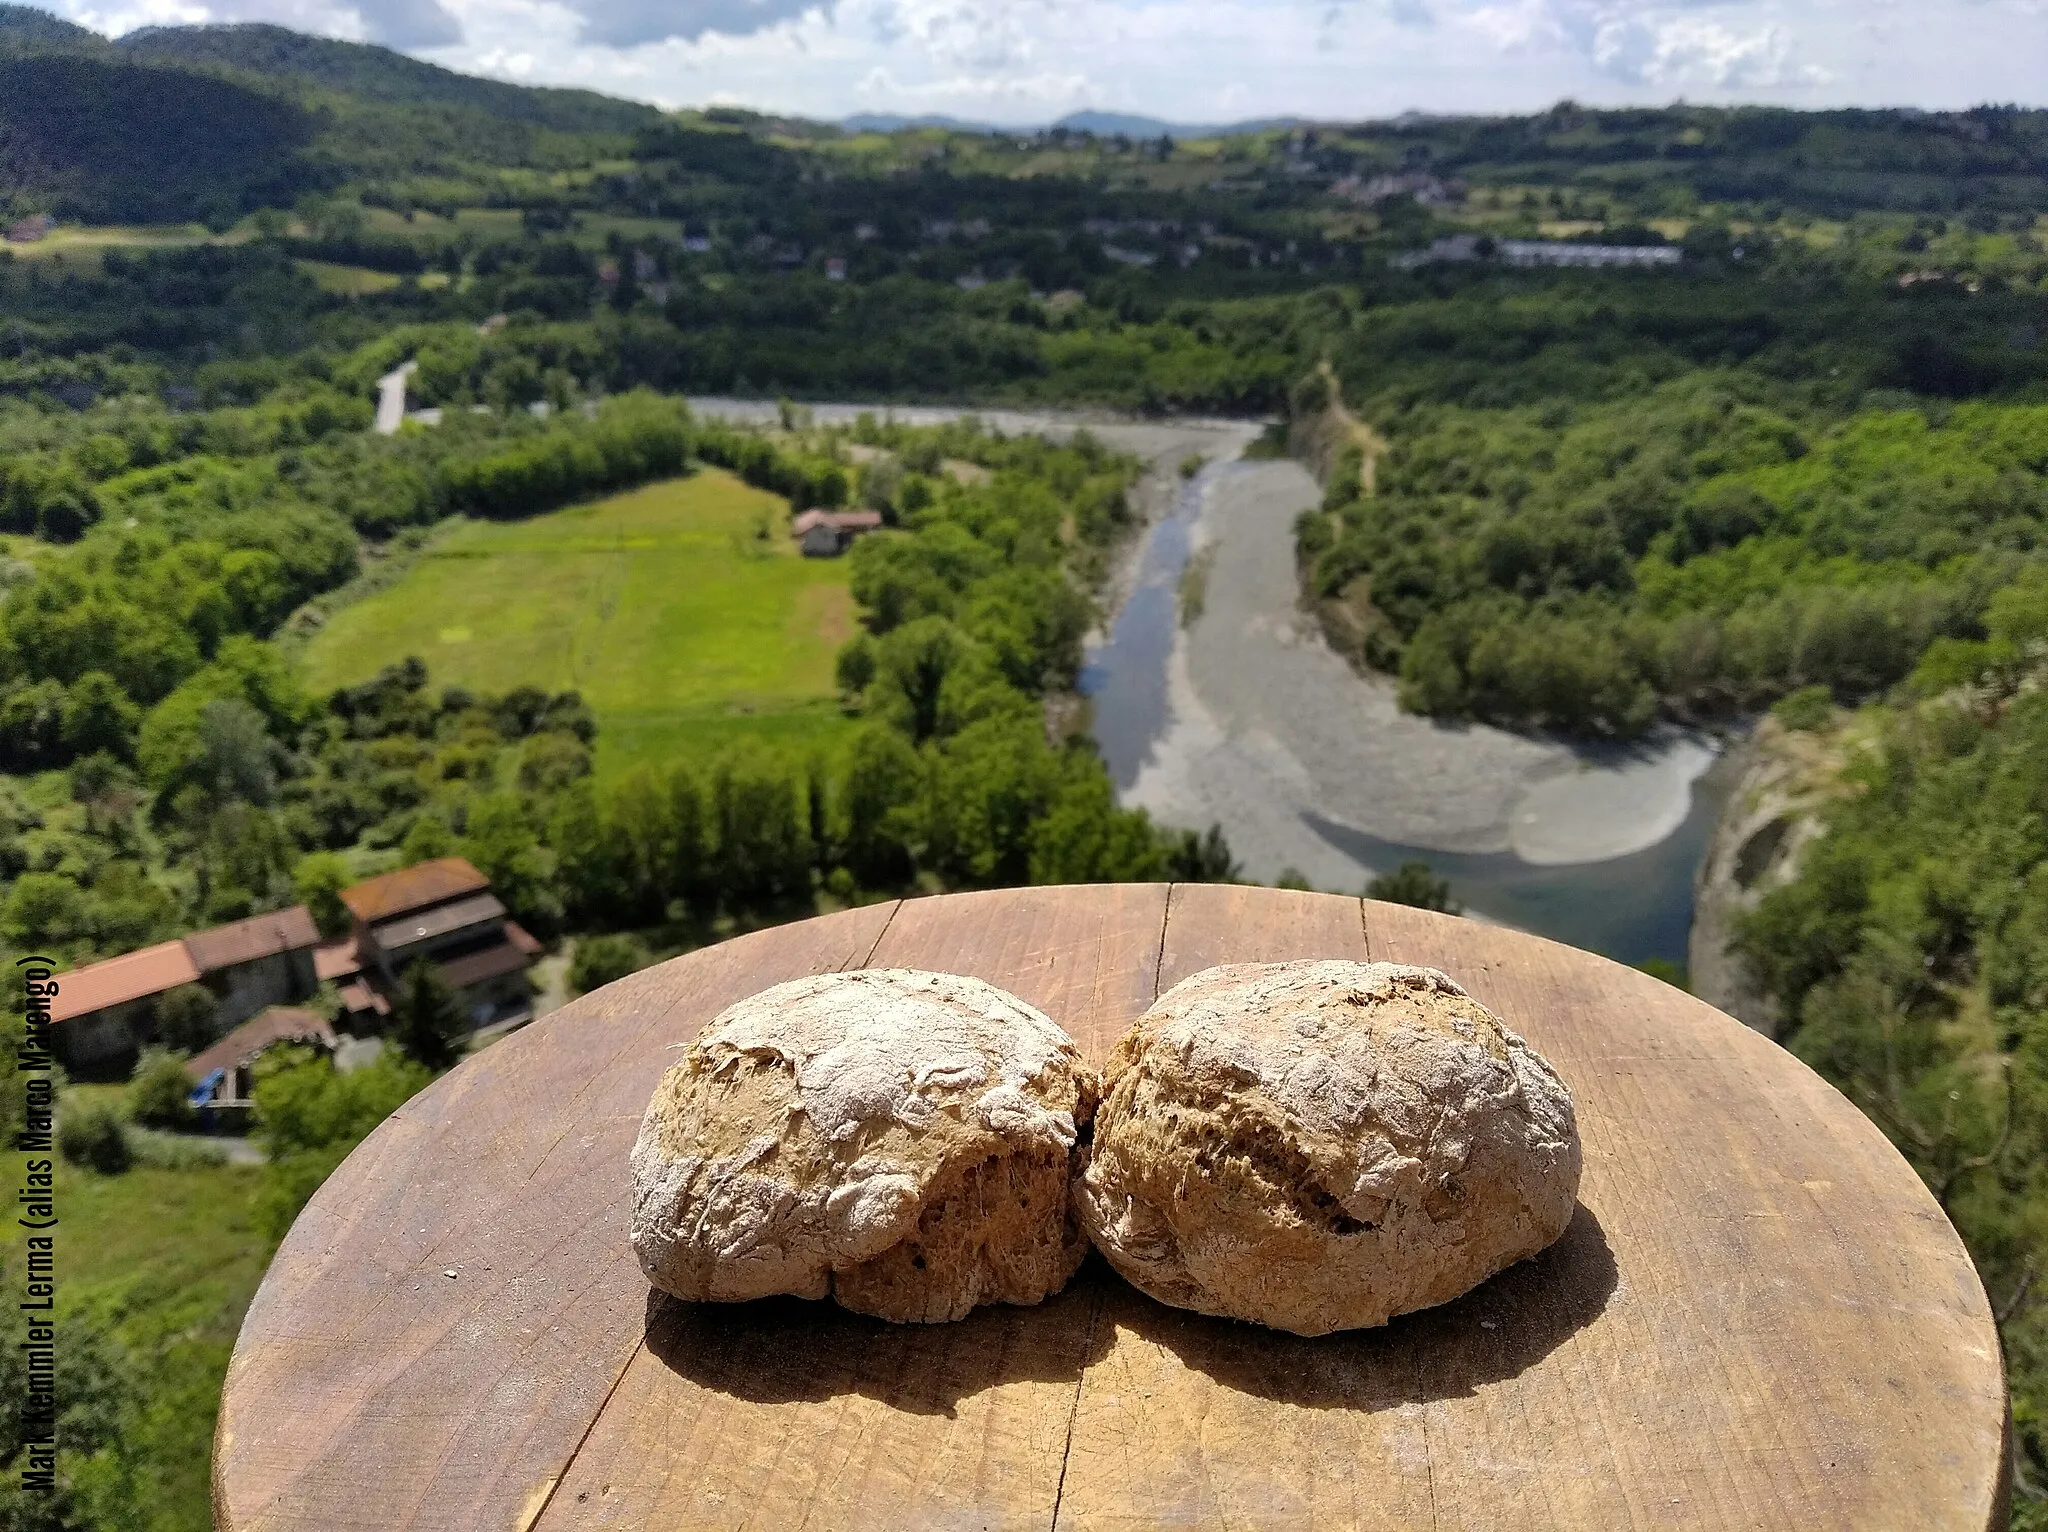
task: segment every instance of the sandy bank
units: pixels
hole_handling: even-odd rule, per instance
[[[1586,751],[1482,726],[1448,726],[1400,712],[1391,683],[1358,677],[1298,608],[1291,523],[1319,494],[1299,464],[1274,462],[1221,467],[1207,476],[1196,541],[1217,544],[1203,614],[1177,641],[1164,666],[1169,722],[1123,796],[1170,824],[1220,824],[1252,876],[1270,878],[1291,865],[1322,886],[1355,887],[1372,868],[1333,845],[1306,821],[1317,816],[1396,847],[1462,853],[1515,852],[1531,864],[1564,865],[1620,857],[1658,843],[1685,821],[1694,780],[1714,757],[1711,743],[1673,733],[1634,750]]]

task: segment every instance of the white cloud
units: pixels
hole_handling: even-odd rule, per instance
[[[1700,17],[1677,17],[1654,26],[1633,25],[1602,39],[1613,51],[1597,61],[1621,78],[1676,89],[1704,89],[1717,93],[1775,90],[1800,85],[1824,85],[1831,76],[1824,66],[1798,62],[1790,36],[1779,26],[1765,26],[1745,34]]]
[[[1282,114],[1354,120],[1413,108],[1449,112],[1522,112],[1568,97],[1595,104],[1690,100],[1955,107],[1987,100],[2048,103],[2048,0],[48,0],[66,15],[109,30],[187,20],[261,18],[340,36],[388,40],[452,66],[540,83],[575,83],[671,105],[728,101],[828,118],[854,111],[947,111],[1013,123],[1038,122],[1080,107],[1138,111],[1184,122]]]
[[[676,38],[694,41],[711,32],[743,37],[764,30],[813,10],[830,10],[832,0],[685,0],[680,5],[674,0],[566,0],[583,19],[582,37],[591,42],[621,48]]]

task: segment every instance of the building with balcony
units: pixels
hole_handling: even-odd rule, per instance
[[[315,958],[322,980],[338,985],[349,1031],[380,1031],[411,966],[427,961],[456,996],[464,1017],[474,1029],[516,1021],[531,1013],[531,990],[526,975],[541,945],[511,918],[482,873],[462,857],[426,861],[344,889],[339,895],[352,920],[348,936],[323,946]]]

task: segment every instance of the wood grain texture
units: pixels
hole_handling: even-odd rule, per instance
[[[1103,1283],[1080,1283],[1036,1308],[985,1308],[956,1325],[892,1326],[824,1304],[781,1302],[728,1309],[663,1302],[651,1333],[540,1522],[539,1532],[558,1527],[1050,1526],[1066,1447],[1068,1418],[1093,1337]],[[986,975],[1058,1020],[1098,1055],[1152,1000],[1167,906],[1165,884],[981,893],[905,902],[874,952],[869,965]],[[732,1485],[750,1486],[736,1504]]]
[[[1678,991],[1584,953],[1475,923],[1337,897],[1202,885],[1008,891],[904,902],[755,934],[611,985],[466,1063],[382,1127],[325,1186],[286,1241],[251,1311],[231,1366],[216,1455],[217,1523],[227,1529],[698,1527],[1956,1527],[1978,1532],[1998,1518],[2004,1387],[1988,1305],[1959,1241],[1911,1170],[1850,1104],[1776,1046]],[[736,1306],[653,1303],[625,1244],[627,1147],[668,1050],[731,1001],[789,976],[862,964],[958,970],[1010,988],[1061,1021],[1097,1060],[1161,988],[1216,962],[1362,956],[1443,966],[1551,1058],[1576,1092],[1587,1159],[1580,1215],[1559,1245],[1451,1305],[1372,1331],[1307,1340],[1167,1309],[1128,1289],[1093,1258],[1064,1293],[1037,1308],[984,1310],[952,1327],[896,1327],[795,1300]]]
[[[283,1243],[246,1317],[228,1373],[215,1444],[215,1520],[220,1527],[354,1529],[515,1527],[522,1524],[569,1458],[642,1336],[646,1288],[626,1242],[630,1186],[626,1159],[648,1096],[680,1044],[722,1008],[774,981],[864,964],[895,911],[893,903],[748,935],[605,988],[490,1048],[442,1078],[372,1134],[318,1192]]]

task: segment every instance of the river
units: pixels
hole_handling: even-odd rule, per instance
[[[1447,726],[1399,712],[1391,684],[1358,675],[1328,647],[1298,603],[1291,534],[1295,515],[1317,501],[1316,485],[1296,463],[1217,460],[1181,485],[1134,550],[1115,619],[1091,647],[1082,686],[1093,702],[1094,732],[1122,799],[1176,825],[1220,824],[1249,875],[1270,882],[1290,875],[1317,887],[1349,891],[1408,860],[1428,861],[1470,912],[1628,961],[1685,960],[1695,875],[1727,792],[1713,739],[1668,729],[1638,747],[1586,748],[1479,726]],[[1197,553],[1209,567],[1199,617],[1182,625],[1178,586]]]
[[[1654,957],[1684,963],[1696,873],[1729,788],[1712,738],[1668,729],[1638,747],[1589,748],[1480,726],[1447,726],[1400,712],[1390,682],[1360,676],[1332,651],[1299,606],[1291,525],[1320,493],[1299,463],[1239,461],[1257,426],[1220,420],[1131,421],[1076,413],[991,410],[980,415],[995,430],[1063,435],[1081,426],[1154,464],[1134,499],[1147,524],[1112,594],[1113,619],[1091,644],[1081,686],[1091,700],[1092,728],[1122,801],[1174,826],[1221,825],[1247,875],[1271,883],[1289,874],[1318,888],[1350,892],[1408,860],[1428,861],[1470,913],[1635,963]],[[849,423],[864,410],[918,425],[959,417],[955,407],[809,405],[817,423]],[[1181,624],[1178,588],[1190,558],[1206,549],[1209,571],[1200,618]],[[763,423],[776,419],[773,403],[694,398],[700,414]],[[1177,471],[1192,452],[1208,461],[1192,480]]]

